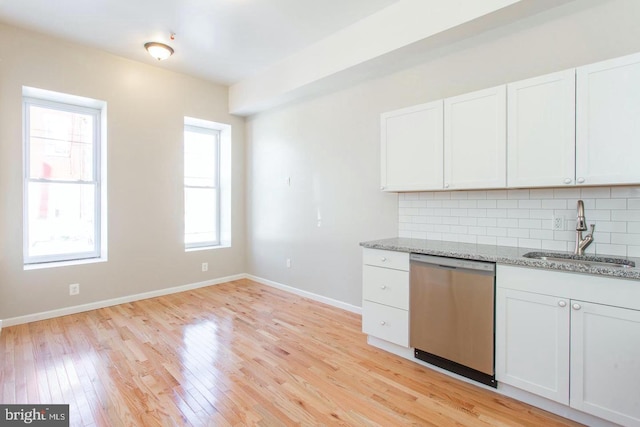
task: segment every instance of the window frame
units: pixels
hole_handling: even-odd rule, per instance
[[[214,136],[215,169],[214,186],[194,185],[187,185],[185,182],[187,169],[183,169],[183,203],[184,225],[183,234],[185,250],[194,250],[218,247],[222,245],[221,215],[222,211],[221,206],[221,165],[221,131],[212,127],[190,124],[185,123],[183,129],[183,166],[184,164],[184,157],[186,145],[186,139],[185,134],[188,132],[199,133]],[[216,189],[215,233],[218,240],[189,243],[186,242],[186,188],[203,189]]]
[[[23,261],[25,266],[32,266],[40,264],[63,262],[83,261],[97,258],[101,258],[103,241],[102,206],[103,199],[102,190],[102,142],[103,108],[84,105],[69,102],[59,101],[43,97],[24,95],[23,100],[23,249]],[[29,255],[29,183],[47,183],[71,185],[84,185],[91,184],[94,189],[94,247],[92,251],[84,252],[62,253],[33,256]],[[82,179],[73,181],[38,178],[31,178],[31,119],[30,110],[31,106],[72,113],[78,113],[91,116],[93,120],[92,151],[92,180],[88,181]]]

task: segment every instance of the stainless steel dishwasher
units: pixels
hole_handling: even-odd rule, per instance
[[[410,261],[410,346],[414,348],[416,358],[496,388],[494,369],[494,339],[495,263],[482,262],[417,254],[411,254]]]

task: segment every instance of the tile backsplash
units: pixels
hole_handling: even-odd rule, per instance
[[[399,193],[399,236],[413,238],[567,251],[574,251],[576,234],[577,200],[583,199],[587,224],[595,224],[594,241],[585,252],[621,256],[640,257],[640,186],[619,187],[591,187],[548,189],[533,189]],[[553,231],[552,227],[553,217],[563,219],[562,230]]]

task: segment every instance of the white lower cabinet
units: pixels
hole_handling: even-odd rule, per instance
[[[498,266],[496,299],[496,377],[498,381],[536,394],[598,417],[626,426],[640,426],[640,282],[634,281],[514,267]]]
[[[363,286],[362,329],[365,334],[405,347],[409,347],[409,254],[407,253],[370,249],[365,248],[363,254]]]

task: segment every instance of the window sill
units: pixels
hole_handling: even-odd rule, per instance
[[[231,244],[229,243],[222,243],[222,244],[214,246],[208,246],[189,248],[185,248],[185,252],[194,252],[208,250],[215,250],[220,249],[231,248]]]
[[[62,267],[97,263],[106,262],[108,258],[104,257],[100,257],[98,258],[93,258],[76,260],[62,261],[47,262],[31,264],[26,264],[22,267],[24,271],[32,270],[36,270],[49,268]]]

